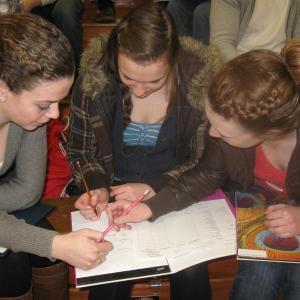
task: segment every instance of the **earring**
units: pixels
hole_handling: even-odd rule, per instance
[[[7,99],[6,95],[0,95],[0,102],[5,102]]]

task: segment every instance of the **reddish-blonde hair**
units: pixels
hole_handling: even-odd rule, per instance
[[[242,126],[256,134],[263,135],[281,136],[290,132],[299,127],[300,110],[299,93],[300,71],[300,40],[295,40],[287,42],[280,55],[268,50],[256,50],[245,53],[235,58],[224,65],[215,76],[208,91],[209,103],[214,111],[227,119],[234,119],[239,122]]]

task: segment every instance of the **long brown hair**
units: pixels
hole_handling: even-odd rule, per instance
[[[52,24],[40,17],[28,14],[10,14],[0,16],[0,80],[6,83],[11,92],[18,93],[24,89],[29,90],[35,86],[41,80],[55,80],[59,78],[68,77],[73,75],[75,68],[72,49],[66,37]]]
[[[170,16],[166,10],[156,5],[142,6],[135,9],[123,18],[111,33],[108,42],[106,50],[102,58],[101,63],[106,73],[109,74],[121,82],[119,77],[118,66],[118,53],[123,52],[134,61],[138,63],[149,62],[154,62],[160,58],[165,57],[167,62],[171,68],[169,80],[169,105],[167,111],[168,114],[174,104],[172,101],[177,93],[178,85],[178,77],[176,61],[179,48],[179,43],[177,33],[173,22]],[[127,87],[122,84],[122,94],[124,102],[124,117],[123,122],[125,128],[130,123],[130,115],[132,108],[131,96]]]
[[[245,53],[226,63],[218,72],[212,81],[208,92],[209,102],[213,111],[227,119],[235,119],[245,128],[256,134],[277,137],[282,136],[290,132],[299,127],[300,115],[299,87],[300,79],[300,40],[295,40],[287,43],[280,55],[268,50],[256,50]]]

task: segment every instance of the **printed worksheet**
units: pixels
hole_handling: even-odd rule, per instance
[[[113,230],[109,231],[105,238],[105,239],[113,243],[113,250],[107,255],[106,260],[95,268],[87,271],[77,268],[75,268],[77,287],[83,287],[96,284],[127,280],[130,278],[134,279],[148,277],[155,275],[155,274],[160,275],[171,273],[166,259],[164,256],[154,257],[138,257],[135,250],[136,246],[135,233],[134,227],[132,230],[122,230],[118,232]],[[108,219],[105,213],[102,214],[100,220],[94,221],[90,221],[83,218],[78,211],[71,213],[72,225],[72,229],[73,231],[85,228],[88,228],[100,231],[104,231],[108,225]]]
[[[77,287],[81,287],[118,281],[161,275],[176,272],[201,262],[216,258],[235,254],[236,250],[235,219],[225,199],[218,199],[209,201],[201,201],[181,211],[173,212],[161,217],[154,222],[144,222],[133,224],[131,230],[122,230],[118,232],[111,230],[104,239],[111,241],[114,248],[108,255],[105,262],[92,270],[86,271],[76,268]],[[78,212],[72,212],[72,229],[76,230],[84,228],[89,228],[104,232],[108,224],[108,219],[105,213],[101,216],[100,220],[94,221],[85,220]]]
[[[168,257],[168,259],[185,256],[189,256],[193,257],[201,252],[209,253],[213,249],[231,249],[231,253],[235,251],[235,219],[230,210],[225,199],[221,199],[210,201],[203,201],[195,204],[179,212],[173,212],[161,217],[150,225],[146,223],[140,223],[135,228],[135,238],[137,241],[137,246],[136,250],[138,256],[145,255],[151,257],[159,255]]]

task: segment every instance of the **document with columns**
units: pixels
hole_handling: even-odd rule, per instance
[[[220,257],[236,254],[236,227],[234,213],[228,201],[223,193],[219,191],[211,196],[209,201],[201,201],[181,211],[173,212],[161,217],[154,222],[144,222],[132,224],[132,230],[110,231],[104,239],[111,241],[114,248],[108,255],[105,262],[101,264],[94,269],[86,271],[76,268],[76,275],[77,287],[82,287],[132,279],[145,278],[173,273],[199,263]],[[104,231],[108,223],[108,218],[104,213],[98,221],[87,221],[78,212],[72,212],[72,229],[76,230],[84,228],[91,228],[97,230]]]

